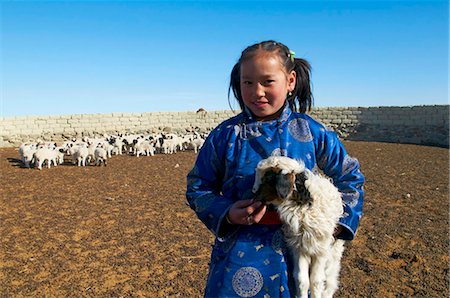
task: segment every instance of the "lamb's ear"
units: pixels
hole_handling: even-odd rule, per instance
[[[295,181],[296,186],[299,186],[300,188],[304,188],[305,182],[307,179],[306,173],[305,172],[301,172],[301,173],[296,174]]]
[[[305,172],[301,172],[301,173],[295,175],[295,184],[296,188],[295,195],[296,200],[301,203],[306,203],[311,201],[312,199],[311,195],[309,191],[305,186],[305,182],[308,178]]]
[[[253,193],[256,193],[258,190],[260,186],[261,182],[261,172],[258,168],[255,173],[255,179],[254,184],[252,190]]]
[[[277,193],[280,198],[285,199],[289,197],[292,193],[294,189],[294,174],[290,173],[283,175],[285,174],[278,173],[276,179],[276,187]]]

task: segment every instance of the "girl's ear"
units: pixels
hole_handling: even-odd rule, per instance
[[[287,80],[288,82],[288,90],[291,92],[295,89],[296,81],[297,78],[296,77],[297,74],[293,69],[288,76]]]

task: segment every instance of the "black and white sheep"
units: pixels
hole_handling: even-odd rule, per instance
[[[255,181],[253,188],[257,199],[267,203],[275,205],[283,225],[283,230],[288,248],[292,251],[294,258],[294,279],[296,283],[297,297],[307,298],[309,290],[312,297],[332,297],[338,287],[338,283],[340,267],[340,262],[344,249],[344,240],[335,240],[333,233],[343,212],[343,205],[341,194],[328,178],[313,173],[305,167],[303,163],[287,157],[272,156],[259,162],[256,170]]]

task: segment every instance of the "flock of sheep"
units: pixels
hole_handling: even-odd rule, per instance
[[[68,140],[59,146],[54,142],[45,141],[29,142],[21,144],[18,150],[20,158],[25,168],[34,167],[41,170],[44,164],[49,168],[63,163],[65,156],[70,156],[72,163],[82,167],[91,164],[107,166],[107,159],[111,158],[113,154],[118,155],[127,154],[139,157],[141,155],[152,156],[156,153],[171,154],[181,150],[192,149],[196,154],[203,144],[207,135],[195,131],[182,136],[172,133],[154,133],[146,135],[141,134],[111,135],[105,135],[101,137],[76,139]]]

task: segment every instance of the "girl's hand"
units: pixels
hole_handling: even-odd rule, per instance
[[[334,231],[333,236],[334,238],[338,238],[337,237],[343,230],[342,226],[338,225],[337,225]]]
[[[241,200],[234,203],[230,209],[227,215],[227,220],[232,224],[251,225],[254,223],[258,223],[266,212],[266,205],[262,204],[263,203],[259,201],[249,200]]]

